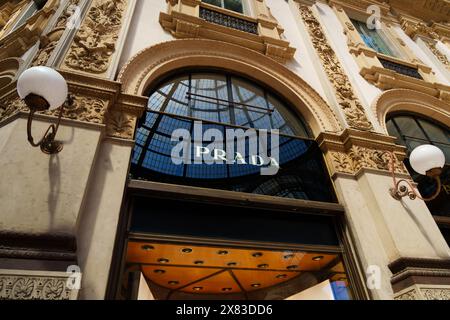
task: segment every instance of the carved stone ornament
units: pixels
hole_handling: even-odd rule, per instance
[[[450,300],[450,287],[429,286],[421,285],[416,285],[413,289],[409,288],[400,293],[395,296],[395,300]]]
[[[110,111],[107,116],[107,135],[113,137],[124,139],[133,139],[134,133],[136,122],[136,116],[131,115],[123,111]]]
[[[72,107],[64,109],[63,118],[92,123],[99,124],[104,123],[105,114],[106,112],[107,102],[100,99],[75,95]],[[13,98],[8,98],[0,102],[0,122],[8,118],[13,116],[21,111],[24,112],[28,112],[28,108],[22,100],[17,97],[11,97]],[[47,115],[57,116],[59,112],[59,109],[51,111],[47,111],[40,113]]]
[[[334,167],[337,172],[351,174],[355,174],[362,169],[372,169],[386,171],[390,171],[390,158],[389,154],[382,150],[377,150],[359,146],[352,146],[349,152],[331,152],[330,154]],[[402,162],[395,157],[395,168],[397,173],[403,174],[407,174],[407,171]]]
[[[422,22],[416,22],[404,20],[402,24],[402,28],[408,36],[409,36],[413,39],[418,36],[421,36],[429,38],[436,40],[440,38],[439,36],[433,29]]]
[[[0,60],[11,57],[19,57],[26,53],[26,51],[38,41],[40,36],[47,25],[48,22],[58,7],[58,0],[48,0],[43,8],[39,10],[25,21],[22,25],[12,32],[6,35],[0,39]]]
[[[75,12],[80,0],[70,0],[60,16],[52,30],[45,35],[41,36],[39,49],[32,63],[33,66],[46,65],[51,55],[58,44],[67,26],[68,22]]]
[[[361,170],[366,169],[386,172],[391,170],[391,152],[395,153],[394,162],[395,171],[399,174],[408,175],[408,172],[402,161],[405,156],[405,148],[395,144],[395,138],[371,132],[363,131],[352,129],[347,129],[341,134],[325,133],[321,133],[317,139],[320,147],[324,153],[330,168],[334,174],[338,173],[350,175],[358,175]]]
[[[1,122],[13,116],[21,111],[27,111],[28,109],[23,101],[17,97],[12,97],[14,98],[7,98],[1,101],[0,102],[0,122]]]
[[[4,272],[0,271],[0,300],[77,300],[78,290],[69,288],[72,280],[68,278],[70,274],[50,272],[29,272],[25,271],[11,272],[10,271]]]
[[[306,25],[312,41],[313,45],[317,52],[327,75],[335,90],[337,100],[343,111],[350,127],[361,130],[369,131],[374,128],[366,116],[364,108],[356,96],[350,83],[349,79],[345,73],[335,53],[329,44],[321,26],[311,10],[308,6],[300,5],[300,14]]]
[[[440,62],[448,69],[450,69],[450,64],[449,60],[446,55],[439,50],[436,46],[436,43],[434,43],[426,42],[428,47],[433,53]]]
[[[106,73],[109,68],[111,58],[116,49],[116,45],[124,18],[124,14],[127,4],[127,0],[94,0],[84,21],[80,29],[76,35],[73,43],[65,59],[64,63],[66,68],[77,70],[90,73],[101,74]]]

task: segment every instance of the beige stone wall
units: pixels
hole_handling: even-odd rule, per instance
[[[0,171],[1,178],[0,189],[1,214],[0,225],[0,230],[17,233],[32,234],[43,234],[50,233],[76,236],[76,224],[81,211],[86,188],[102,133],[102,127],[89,127],[72,123],[63,123],[56,137],[64,143],[64,152],[53,156],[46,156],[37,148],[32,148],[26,138],[26,119],[19,118],[0,129],[1,144]],[[37,136],[42,135],[49,125],[49,121],[34,121],[33,126],[33,133]]]

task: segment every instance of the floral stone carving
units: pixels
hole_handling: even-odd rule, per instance
[[[100,74],[107,72],[110,64],[111,57],[114,53],[116,49],[116,43],[118,39],[124,17],[124,12],[126,8],[126,0],[94,0],[84,21],[79,31],[76,35],[73,43],[65,59],[65,66],[69,68],[91,73]]]
[[[336,171],[343,173],[354,174],[363,168],[368,169],[373,169],[386,171],[390,171],[390,155],[384,151],[376,150],[354,145],[351,148],[348,153],[340,152],[331,152],[330,156]],[[397,173],[403,174],[407,174],[407,171],[402,162],[395,157],[395,168]]]
[[[73,96],[74,100],[72,106],[64,109],[63,114],[63,118],[98,124],[103,124],[104,122],[107,104],[106,102],[100,99],[81,96]],[[28,108],[22,100],[17,97],[14,97],[3,100],[0,104],[0,122],[16,114],[21,111],[24,112],[29,112]],[[50,115],[55,116],[59,116],[59,109],[42,112],[40,114]]]
[[[349,79],[345,73],[335,53],[329,44],[321,26],[311,10],[308,6],[300,6],[300,14],[306,25],[314,46],[321,60],[326,73],[335,90],[338,102],[344,112],[347,122],[351,128],[367,131],[374,129],[372,125],[366,116],[364,108],[356,96],[350,83]]]

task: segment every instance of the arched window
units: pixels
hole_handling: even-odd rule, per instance
[[[414,114],[395,114],[388,119],[387,123],[387,127],[389,134],[398,138],[397,142],[407,148],[408,154],[419,145],[430,144],[437,146],[445,153],[446,159],[446,165],[441,176],[443,186],[439,197],[433,201],[426,203],[434,216],[446,217],[450,217],[450,130],[443,125],[439,124],[435,121],[429,120]],[[436,183],[432,179],[422,175],[417,174],[410,166],[408,159],[406,159],[405,164],[415,182],[418,183],[418,188],[422,195],[427,196],[431,195],[436,189]],[[448,243],[450,243],[450,225],[440,224],[441,229]]]
[[[253,82],[234,75],[221,72],[191,72],[175,76],[161,83],[150,94],[147,112],[141,120],[137,131],[136,144],[132,159],[131,176],[135,179],[155,180],[253,193],[329,202],[335,202],[335,198],[328,175],[324,167],[321,151],[309,134],[310,130],[283,100],[274,93]],[[260,167],[251,164],[251,154],[246,154],[240,165],[228,164],[174,164],[172,150],[179,142],[172,139],[173,132],[178,129],[185,129],[191,134],[191,153],[195,152],[196,121],[202,121],[201,136],[209,129],[214,129],[222,133],[224,137],[222,144],[226,150],[231,140],[227,138],[227,129],[242,130],[253,129],[260,134],[261,130],[278,130],[280,172],[275,177],[261,176]],[[204,147],[213,141],[204,141]],[[250,142],[245,140],[247,151]],[[268,132],[269,138],[274,135]],[[235,146],[238,141],[233,139]],[[271,145],[268,152],[272,153]]]

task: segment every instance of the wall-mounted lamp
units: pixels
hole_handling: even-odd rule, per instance
[[[19,97],[24,100],[30,111],[27,127],[28,140],[33,147],[40,147],[43,152],[47,154],[54,154],[58,153],[62,150],[63,146],[61,142],[55,141],[55,137],[59,127],[65,104],[71,105],[72,100],[68,95],[68,87],[67,83],[61,74],[51,68],[42,66],[30,68],[23,72],[19,78],[17,84],[17,89]],[[35,143],[31,131],[32,123],[35,112],[60,109],[57,124],[53,124],[48,128],[43,137],[39,142]]]
[[[395,186],[389,190],[393,198],[400,200],[407,195],[412,200],[418,198],[425,201],[431,201],[437,198],[441,190],[441,183],[440,176],[445,163],[445,155],[440,149],[432,145],[421,145],[412,151],[409,159],[412,168],[418,173],[433,178],[437,183],[437,188],[434,194],[428,198],[424,198],[416,192],[414,187],[410,181],[403,179],[397,180],[395,176],[395,167],[394,154],[390,152],[391,158],[391,172]],[[401,183],[405,183],[407,185],[401,185]]]

